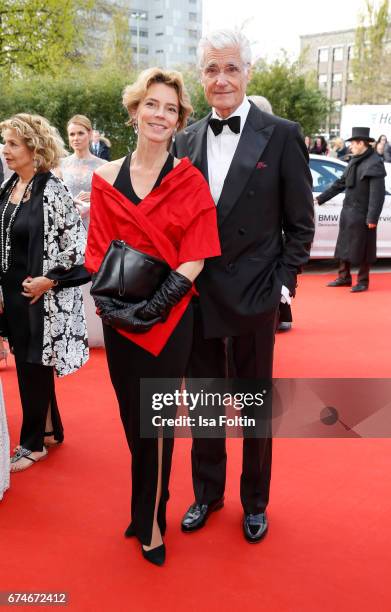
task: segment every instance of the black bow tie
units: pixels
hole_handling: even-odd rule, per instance
[[[228,126],[233,133],[240,134],[240,126],[241,120],[240,116],[234,116],[224,120],[220,120],[216,118],[212,118],[209,120],[209,124],[215,136],[219,135],[222,131],[224,125],[228,125]]]

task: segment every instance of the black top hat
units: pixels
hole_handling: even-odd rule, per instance
[[[375,142],[375,139],[370,137],[370,128],[366,127],[353,127],[352,130],[352,135],[349,139],[345,139],[348,141],[355,140],[361,140],[369,142]]]

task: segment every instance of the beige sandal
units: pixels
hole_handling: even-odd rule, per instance
[[[32,466],[39,461],[47,458],[48,452],[45,447],[45,452],[42,456],[38,458],[34,458],[30,456],[32,451],[27,449],[23,447],[19,447],[11,458],[10,463],[11,463],[10,470],[12,472],[24,471]],[[27,459],[30,463],[18,463],[23,459]]]

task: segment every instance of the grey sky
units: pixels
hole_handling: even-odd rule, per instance
[[[276,56],[281,48],[285,48],[292,57],[297,56],[300,48],[299,36],[305,34],[353,28],[357,25],[358,14],[364,5],[364,0],[203,0],[204,24],[204,29],[213,29],[221,27],[229,27],[245,25],[244,30],[253,45],[254,58],[262,56],[270,59]]]

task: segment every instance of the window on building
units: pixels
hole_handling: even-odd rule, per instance
[[[320,74],[318,77],[318,82],[319,86],[323,87],[327,85],[327,75],[325,74]]]
[[[139,30],[139,36],[142,37],[148,37],[148,30]],[[132,36],[137,36],[137,28],[133,27],[131,27],[130,30]]]
[[[142,20],[147,20],[148,18],[148,12],[144,10],[140,9],[132,9],[130,17],[135,20],[141,19]]]
[[[156,54],[163,54],[164,53],[163,49],[158,49],[160,50],[156,50]]]
[[[339,135],[340,128],[339,124],[335,123],[334,123],[330,125],[330,136],[335,136]]]
[[[196,47],[189,47],[189,55],[194,56],[196,55]]]
[[[188,29],[189,38],[196,39],[198,39],[198,32],[199,31],[190,29],[189,31]]]
[[[354,78],[353,72],[349,72],[348,75],[348,81],[351,82],[355,79]]]
[[[197,13],[191,12],[189,12],[189,21],[196,22],[197,20]]]
[[[354,45],[350,45],[348,48],[348,59],[350,60],[354,58],[355,56],[355,52]]]
[[[163,17],[163,15],[157,15],[156,14],[155,19],[162,19]]]
[[[189,3],[192,4],[196,4],[197,2],[197,0],[189,0]]]
[[[335,47],[333,51],[333,56],[334,62],[343,60],[343,51],[344,51],[343,47]]]
[[[163,32],[157,32],[156,34],[155,32],[155,36],[163,36]]]
[[[142,54],[147,55],[149,54],[149,50],[148,47],[140,47],[139,50],[140,55]],[[137,46],[132,46],[132,52],[135,54],[133,55],[137,55]]]
[[[328,62],[328,52],[329,52],[328,48],[322,48],[318,49],[318,61],[319,63]]]
[[[332,79],[333,85],[336,84],[341,83],[342,81],[342,73],[334,73]]]

